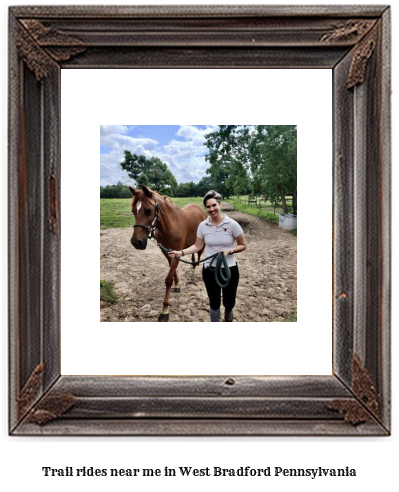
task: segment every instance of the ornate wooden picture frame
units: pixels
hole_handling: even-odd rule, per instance
[[[9,362],[9,433],[15,435],[343,435],[347,436],[388,435],[390,430],[390,11],[389,6],[359,6],[304,6],[154,7],[80,6],[68,7],[11,7],[9,11]],[[148,377],[65,376],[60,374],[60,266],[61,244],[60,188],[61,172],[60,149],[60,69],[100,68],[248,68],[331,68],[334,81],[333,187],[334,191],[333,248],[333,339],[332,372],[330,376],[276,376]]]

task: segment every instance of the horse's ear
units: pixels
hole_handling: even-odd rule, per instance
[[[150,189],[149,190],[146,186],[142,185],[142,189],[144,193],[147,197],[151,198],[153,195]]]
[[[139,193],[139,191],[134,189],[135,188],[133,188],[129,186],[130,192],[131,190],[132,195],[137,195],[135,194]]]

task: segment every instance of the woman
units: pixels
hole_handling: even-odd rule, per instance
[[[197,232],[197,238],[195,244],[181,251],[170,251],[169,255],[174,258],[193,254],[201,250],[205,243],[205,258],[220,252],[224,254],[231,273],[231,278],[229,283],[226,287],[222,288],[217,285],[213,271],[209,267],[212,259],[205,261],[203,266],[202,275],[206,288],[209,299],[210,307],[210,318],[211,322],[220,322],[221,291],[223,291],[223,303],[225,310],[225,322],[233,322],[233,309],[235,305],[237,288],[239,280],[239,272],[235,254],[245,250],[246,248],[246,240],[241,226],[235,221],[222,213],[221,195],[212,189],[204,197],[203,202],[209,216],[206,220],[200,223]],[[235,241],[238,243],[234,246]]]

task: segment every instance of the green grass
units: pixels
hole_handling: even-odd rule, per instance
[[[260,217],[266,220],[275,224],[279,224],[279,217],[271,211],[264,210],[263,208],[257,208],[259,207],[245,205],[245,203],[237,199],[232,198],[227,201],[233,205],[236,210],[243,212],[249,215],[252,215]]]
[[[135,223],[135,218],[131,211],[131,199],[100,199],[100,229],[124,227],[132,227]],[[202,205],[202,197],[196,197],[194,198],[173,198],[172,200],[177,206],[181,207],[190,203],[197,203]]]
[[[281,322],[297,322],[297,312],[293,312],[288,318],[280,320],[277,321]]]
[[[104,302],[111,303],[115,303],[118,299],[118,297],[114,289],[114,286],[112,282],[104,281],[105,280],[100,280],[100,300]]]
[[[173,204],[174,202],[177,206],[182,207],[188,204],[195,203],[200,204],[198,205],[203,206],[203,197],[186,197],[182,198],[178,197],[176,198],[172,198]]]
[[[100,228],[132,227],[135,222],[134,217],[131,211],[131,199],[100,199]]]
[[[106,228],[133,227],[135,220],[134,216],[131,212],[131,199],[100,199],[100,228],[104,229]],[[245,205],[244,201],[234,198],[230,198],[225,201],[231,203],[236,210],[252,215],[260,217],[274,224],[279,224],[278,210],[276,209],[277,214],[273,214],[273,206],[268,203],[260,207]],[[196,203],[202,206],[203,197],[192,197],[190,198],[173,198],[172,200],[177,206],[182,207],[190,203]],[[296,229],[291,232],[296,236]]]

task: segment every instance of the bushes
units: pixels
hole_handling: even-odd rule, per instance
[[[229,202],[231,202],[236,210],[241,211],[250,215],[254,215],[262,218],[270,222],[278,225],[279,221],[279,216],[273,213],[265,211],[257,207],[252,207],[244,204],[239,200],[234,199],[230,199]]]
[[[133,196],[132,195],[128,186],[124,185],[120,182],[119,182],[115,185],[108,185],[104,187],[100,186],[100,198],[130,198]]]

